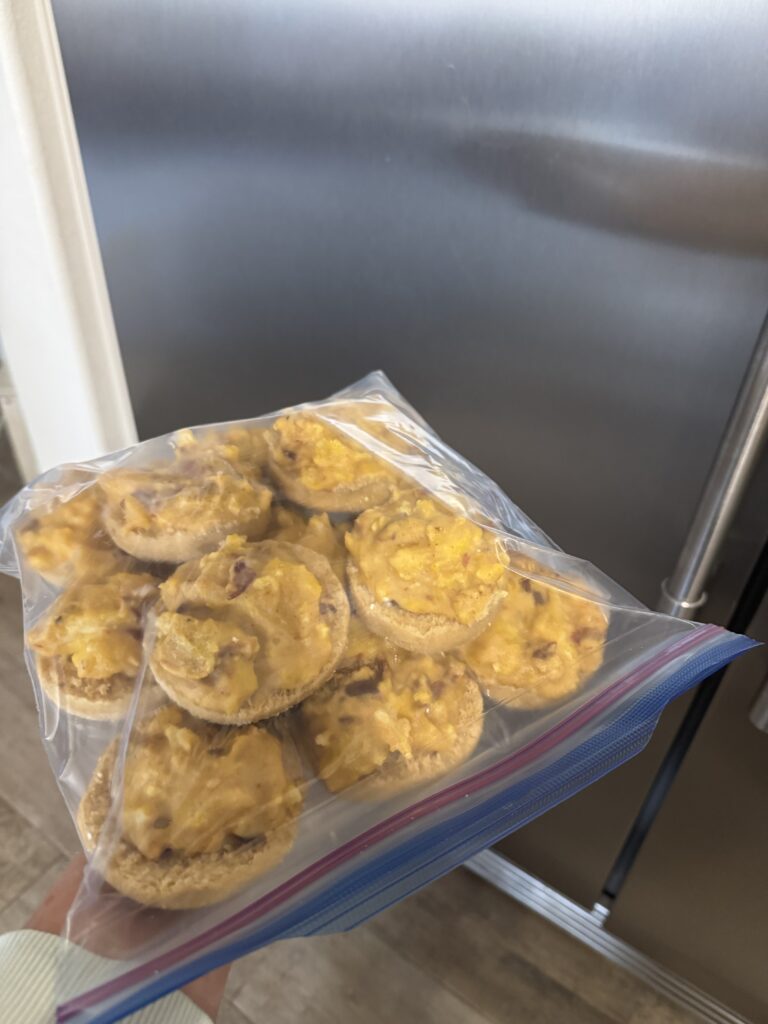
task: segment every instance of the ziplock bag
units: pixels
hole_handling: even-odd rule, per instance
[[[24,602],[26,655],[49,759],[90,859],[66,927],[69,940],[109,958],[100,985],[85,991],[65,956],[57,980],[59,1022],[111,1022],[214,967],[274,940],[349,929],[563,800],[642,749],[667,702],[754,644],[720,628],[652,613],[594,567],[559,550],[492,481],[444,444],[379,372],[330,398],[251,420],[187,429],[87,463],[58,467],[23,489],[2,511],[2,569],[20,576]]]

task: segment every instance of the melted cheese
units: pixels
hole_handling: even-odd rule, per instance
[[[152,470],[123,470],[105,474],[100,483],[110,505],[119,510],[123,526],[130,531],[152,535],[182,529],[203,532],[219,528],[223,522],[242,524],[244,529],[250,521],[258,522],[272,499],[268,490],[235,473],[219,468],[209,468],[196,463]]]
[[[196,699],[205,706],[234,712],[261,686],[284,689],[299,687],[318,674],[331,657],[331,631],[321,611],[322,584],[303,563],[280,557],[264,559],[238,537],[230,537],[218,551],[182,567],[160,586],[166,613],[158,618],[158,632],[153,658],[161,668],[190,680],[207,684],[205,688],[196,690]]]
[[[159,711],[133,734],[126,757],[122,811],[122,835],[148,859],[157,859],[167,850],[187,855],[212,854],[227,848],[231,839],[265,841],[271,832],[295,816],[301,805],[301,794],[287,776],[279,740],[262,728],[232,729],[212,726],[194,719],[177,707],[169,706]]]
[[[523,690],[530,689],[547,699],[557,699],[575,690],[585,678],[597,670],[602,661],[607,625],[605,615],[595,603],[560,589],[515,573],[508,573],[505,602],[487,630],[463,649],[463,658],[484,684]]]
[[[396,481],[397,473],[393,466],[328,422],[310,414],[300,413],[279,418],[274,425],[272,454],[275,461],[284,472],[313,490],[329,491],[363,485],[375,478]],[[389,442],[392,436],[384,424],[367,421],[350,409],[346,415],[349,420],[367,432]],[[334,408],[334,414],[339,415],[339,408]]]
[[[85,679],[106,679],[117,674],[134,675],[140,666],[142,654],[141,635],[143,608],[156,594],[157,580],[148,574],[118,573],[100,583],[82,582],[75,585],[57,600],[49,613],[29,634],[29,645],[37,653],[45,656],[69,659],[79,677]]]
[[[331,682],[302,705],[302,718],[308,730],[318,773],[331,791],[339,791],[378,771],[393,754],[410,761],[421,756],[447,753],[455,747],[466,694],[460,666],[449,659],[408,654],[369,632],[354,618],[345,655]]]
[[[56,503],[49,511],[34,515],[25,521],[17,534],[20,547],[28,565],[43,576],[54,582],[63,582],[88,575],[96,577],[127,567],[130,560],[114,546],[101,525],[103,498],[98,488],[91,486],[66,501]]]
[[[481,618],[503,580],[507,558],[491,534],[469,520],[452,513],[432,499],[408,496],[362,513],[345,539],[364,581],[378,602],[392,602],[411,613],[439,615],[467,625]]]
[[[235,426],[225,429],[212,429],[197,435],[192,430],[186,429],[178,432],[174,438],[179,457],[184,460],[206,461],[213,466],[219,460],[225,462],[244,475],[253,479],[259,479],[267,457],[267,449],[264,428],[256,427]]]

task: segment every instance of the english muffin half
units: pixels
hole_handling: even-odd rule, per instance
[[[68,713],[91,719],[115,719],[123,716],[128,710],[142,661],[142,630],[146,611],[158,594],[157,579],[146,573],[116,573],[101,581],[87,580],[76,583],[63,593],[29,632],[26,640],[35,657],[38,677],[42,687],[50,699]]]
[[[244,423],[237,423],[233,425],[211,427],[200,430],[183,429],[174,433],[173,440],[179,459],[196,460],[203,458],[209,460],[218,459],[227,463],[246,478],[255,481],[261,481],[267,462],[266,427]]]
[[[93,483],[66,500],[57,499],[46,508],[34,511],[24,518],[16,533],[16,539],[24,562],[47,581],[60,588],[84,576],[97,577],[119,571],[127,571],[136,566],[134,560],[116,546],[106,531],[102,522],[103,496],[99,488]]]
[[[533,561],[516,559],[507,577],[504,601],[488,628],[478,637],[461,649],[460,654],[488,695],[519,710],[534,710],[557,703],[581,689],[602,663],[609,620],[604,608],[595,602],[570,590],[565,579],[560,586],[556,577],[547,583],[547,571]]]
[[[107,532],[118,547],[139,559],[154,562],[182,563],[213,550],[231,533],[243,534],[250,539],[260,538],[268,527],[272,492],[250,472],[243,472],[233,445],[230,459],[222,456],[222,447],[188,441],[179,446],[176,461],[146,469],[123,468],[104,474],[99,483],[106,498],[103,519]]]
[[[365,799],[389,796],[440,777],[464,762],[473,753],[483,729],[483,701],[479,688],[462,663],[448,656],[416,655],[400,649],[366,630],[357,618],[353,617],[348,647],[331,680],[302,704],[297,714],[303,744],[318,776],[330,791]]]
[[[182,566],[162,584],[150,661],[154,676],[171,699],[197,717],[224,724],[242,724],[272,717],[304,699],[331,676],[346,643],[350,607],[342,586],[326,558],[303,546],[280,541],[246,542],[243,537],[232,536],[216,552]]]
[[[194,908],[221,901],[282,861],[293,844],[302,803],[296,761],[285,741],[262,726],[230,728],[204,723],[172,705],[163,707],[137,725],[129,740],[122,779],[113,778],[119,741],[115,741],[102,756],[78,810],[77,825],[86,852],[101,852],[105,879],[120,892],[142,904],[171,909]]]
[[[428,497],[410,493],[360,515],[345,540],[350,556],[347,569],[350,592],[358,614],[371,630],[414,652],[431,654],[449,650],[473,638],[485,628],[503,599],[503,580],[509,559],[493,534]]]
[[[355,513],[387,501],[397,489],[401,479],[395,464],[383,458],[318,414],[297,412],[279,418],[266,435],[269,471],[287,498],[307,508],[325,512]],[[333,414],[354,424],[360,431],[388,444],[403,447],[384,421],[373,416],[378,406],[348,404],[332,407]],[[398,448],[393,448],[393,458]]]

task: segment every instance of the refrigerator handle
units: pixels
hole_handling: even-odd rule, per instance
[[[747,484],[768,429],[768,320],[766,316],[686,539],[672,576],[663,583],[659,610],[686,620],[707,600],[704,585]],[[605,923],[660,809],[664,802],[726,671],[722,669],[698,688],[666,753],[607,877],[593,912],[598,921]],[[746,630],[764,598],[768,584],[768,544],[766,540],[727,626],[738,633]],[[751,712],[752,721],[762,706],[763,727],[768,728],[768,686],[766,682],[761,706],[760,697]]]
[[[692,618],[694,611],[706,603],[705,585],[713,564],[742,497],[768,431],[768,316],[766,316],[698,505],[676,565],[670,577],[662,583],[662,592],[658,607],[660,611],[685,619]]]

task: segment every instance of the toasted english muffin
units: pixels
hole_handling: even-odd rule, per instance
[[[555,704],[578,692],[602,664],[608,626],[607,614],[600,604],[568,588],[568,582],[553,575],[531,560],[516,558],[506,581],[504,601],[487,629],[458,652],[488,695],[518,710],[535,710]]]
[[[356,611],[371,630],[412,652],[427,654],[435,654],[452,650],[474,638],[487,628],[503,599],[502,594],[493,598],[483,616],[470,624],[461,624],[443,616],[426,613],[412,613],[392,603],[376,601],[371,591],[362,580],[358,566],[348,561],[347,572],[350,593]]]
[[[141,638],[146,611],[158,595],[157,578],[145,573],[117,573],[100,580],[90,579],[80,580],[63,592],[28,633],[27,643],[35,658],[39,681],[47,696],[65,711],[82,717],[99,720],[120,718],[127,712],[143,659]]]
[[[299,728],[307,755],[329,791],[365,799],[390,796],[442,776],[464,762],[472,753],[481,735],[483,722],[483,701],[479,688],[462,663],[448,656],[434,657],[409,653],[367,631],[357,618],[353,616],[348,647],[331,680],[302,704],[298,712]]]
[[[124,673],[116,674],[105,680],[78,676],[71,663],[67,659],[37,656],[35,663],[38,680],[49,699],[67,713],[93,720],[113,720],[125,716],[129,709],[136,680],[134,676]]]
[[[176,432],[173,439],[179,459],[199,461],[201,458],[209,462],[213,460],[221,460],[232,466],[235,471],[251,480],[260,481],[266,468],[267,454],[265,434],[266,428],[239,423],[231,425],[211,427],[196,431],[185,429]]]
[[[326,558],[301,545],[278,541],[250,543],[237,536],[228,538],[218,551],[181,566],[162,586],[150,663],[155,678],[171,699],[195,716],[223,724],[244,724],[274,716],[304,699],[331,675],[345,646],[350,608],[343,588]]]
[[[98,851],[105,879],[120,892],[142,904],[171,909],[198,908],[224,899],[282,861],[293,844],[302,800],[297,781],[297,762],[284,741],[256,724],[240,729],[218,727],[195,719],[173,705],[161,708],[135,727],[128,744],[119,803],[113,802],[113,774],[120,740],[115,740],[100,759],[77,813],[77,828],[87,853]]]
[[[429,654],[449,650],[477,636],[489,622],[503,599],[502,586],[508,558],[492,534],[473,522],[454,513],[429,496],[412,492],[360,515],[344,540],[350,553],[347,570],[350,592],[357,612],[368,627],[410,651]]]
[[[315,414],[299,412],[280,417],[266,435],[269,471],[284,495],[295,503],[313,510],[340,513],[355,513],[387,501],[397,488],[400,477],[394,465],[379,456],[326,420]],[[365,419],[365,406],[349,404],[334,411],[345,416],[363,431],[381,439],[391,440],[392,435],[380,421]]]
[[[239,471],[239,466],[221,457],[217,450],[198,446],[190,456],[188,445],[181,448],[176,462],[147,469],[120,469],[104,474],[100,481],[105,500],[103,519],[105,528],[116,545],[136,558],[151,562],[182,563],[215,549],[227,535],[238,533],[257,540],[268,527],[272,491],[252,476]]]
[[[51,584],[62,587],[82,577],[98,577],[118,571],[129,571],[136,566],[133,559],[116,546],[106,532],[102,521],[103,497],[98,487],[91,483],[69,499],[52,501],[47,507],[33,510],[23,519],[15,534],[24,562]]]

